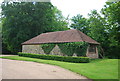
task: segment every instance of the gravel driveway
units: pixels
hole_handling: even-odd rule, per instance
[[[60,67],[46,64],[37,63],[33,62],[19,61],[15,60],[1,59],[0,60],[2,60],[2,79],[87,79],[86,77],[78,75],[78,74],[72,72],[65,69],[61,68]],[[0,66],[1,68],[1,64]]]

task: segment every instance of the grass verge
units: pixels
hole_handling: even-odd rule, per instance
[[[15,60],[30,61],[35,62],[48,64],[60,66],[61,67],[77,73],[87,77],[91,79],[118,79],[118,59],[99,59],[93,60],[89,63],[75,63],[63,62],[59,61],[49,60],[38,59],[25,57],[15,56],[6,56],[4,57],[0,57],[0,58],[9,59]]]

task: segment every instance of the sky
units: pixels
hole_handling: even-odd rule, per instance
[[[51,0],[51,3],[55,6],[61,11],[62,11],[63,16],[66,17],[69,15],[70,18],[77,15],[78,14],[80,14],[84,16],[85,17],[87,17],[88,13],[90,13],[91,10],[96,9],[99,13],[102,7],[103,9],[103,5],[104,7],[105,3],[107,0]],[[0,0],[0,4],[2,1],[4,0]]]
[[[58,9],[62,11],[63,16],[67,17],[69,14],[69,17],[72,17],[78,15],[76,14],[80,14],[84,16],[84,17],[88,17],[88,12],[89,14],[91,10],[96,9],[99,13],[100,11],[104,6],[106,4],[104,3],[108,0],[51,0],[52,4],[58,8]]]

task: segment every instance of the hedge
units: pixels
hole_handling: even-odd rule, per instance
[[[64,56],[50,55],[39,54],[25,53],[19,52],[18,54],[19,56],[28,57],[42,59],[51,60],[62,61],[67,62],[80,63],[86,63],[90,62],[90,59],[87,57],[76,57],[68,56]]]

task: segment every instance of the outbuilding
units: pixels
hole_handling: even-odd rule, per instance
[[[42,44],[57,43],[62,43],[77,42],[87,42],[89,44],[87,49],[86,52],[86,56],[92,58],[98,58],[99,54],[98,56],[98,51],[97,46],[100,44],[94,40],[80,31],[75,29],[70,29],[72,30],[61,31],[53,32],[43,33],[23,43],[22,44],[22,52],[27,53],[43,54],[45,54],[45,53],[41,46]],[[52,55],[64,55],[61,51],[61,50],[57,44],[52,50],[50,53]]]

